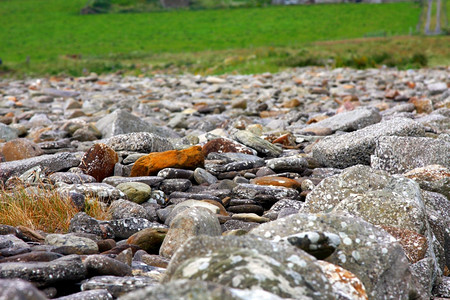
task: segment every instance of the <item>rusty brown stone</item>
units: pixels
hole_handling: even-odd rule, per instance
[[[296,189],[300,189],[301,187],[301,183],[293,179],[288,178],[284,177],[275,177],[277,176],[272,177],[266,176],[268,177],[261,177],[250,180],[252,184],[263,185],[281,186],[284,187]]]
[[[99,182],[100,182],[105,178],[113,175],[114,171],[114,167],[118,160],[118,155],[113,149],[108,146],[104,144],[96,144],[89,149],[88,149],[82,158],[81,162],[79,167],[83,170],[85,174],[92,176]]]
[[[253,151],[251,149],[244,145],[228,139],[223,138],[220,138],[209,141],[203,147],[203,151],[206,157],[209,153],[216,152],[221,153],[230,152],[234,152],[248,154],[253,154]]]
[[[144,254],[141,259],[144,263],[150,266],[158,267],[163,268],[167,268],[168,264],[169,264],[170,260],[162,256],[158,255],[156,255]]]
[[[164,239],[167,233],[168,229],[162,228],[146,228],[134,234],[127,239],[127,244],[131,244],[136,245],[142,249],[149,253],[155,254],[159,253],[159,250]]]
[[[4,157],[6,161],[12,161],[24,159],[42,155],[43,153],[42,149],[35,143],[27,139],[23,138],[18,138],[20,139],[16,139],[6,142],[0,150],[0,152]]]
[[[415,263],[419,261],[424,258],[428,247],[428,243],[426,237],[416,232],[410,230],[388,226],[381,225],[379,226],[397,239],[402,246],[404,250],[407,257],[411,263]]]
[[[417,112],[418,113],[424,113],[428,114],[432,112],[433,110],[433,104],[431,100],[429,99],[419,98],[415,97],[411,97],[409,101],[411,103],[414,105]]]
[[[229,215],[225,208],[222,204],[217,201],[208,199],[205,199],[200,201],[205,202],[216,206],[219,207],[219,214],[223,216],[229,216]]]
[[[205,157],[201,146],[194,146],[183,150],[172,150],[156,153],[151,153],[138,159],[131,169],[131,177],[156,175],[155,174],[159,171],[165,168],[172,168],[193,169],[203,166]]]

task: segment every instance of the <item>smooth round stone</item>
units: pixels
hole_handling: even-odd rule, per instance
[[[162,243],[167,233],[168,229],[162,228],[146,228],[134,234],[127,239],[127,243],[136,245],[140,247],[141,249],[146,251],[147,253],[158,254]]]
[[[115,187],[125,193],[130,201],[140,204],[146,201],[150,198],[151,192],[151,187],[148,185],[143,183],[137,182],[128,182],[124,183],[121,183]]]
[[[143,206],[131,201],[120,199],[113,202],[112,203],[109,208],[109,212],[111,215],[112,219],[120,219],[132,217],[149,219],[149,214],[147,210]]]
[[[263,207],[259,205],[249,204],[245,204],[243,205],[231,206],[227,208],[228,211],[234,213],[254,213],[258,215],[262,215],[264,212],[264,211]]]
[[[200,168],[196,168],[194,172],[194,177],[195,181],[199,184],[205,184],[210,185],[215,183],[219,180],[217,178],[204,169]]]
[[[297,181],[296,180],[284,177],[257,177],[259,178],[252,179],[250,182],[253,184],[261,185],[265,185],[280,186],[288,188],[297,189],[297,190],[301,188],[301,184]]]
[[[269,222],[270,220],[270,219],[263,217],[257,215],[253,213],[237,213],[239,214],[234,214],[232,217],[232,219],[247,222],[251,222],[262,223]]]
[[[131,267],[124,263],[117,260],[104,255],[90,255],[85,259],[84,264],[87,270],[90,275],[105,275],[126,276],[131,275],[132,271]]]

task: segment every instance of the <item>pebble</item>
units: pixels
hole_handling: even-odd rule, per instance
[[[308,67],[288,70],[276,74],[230,75],[207,77],[196,75],[172,76],[157,74],[150,78],[93,74],[80,78],[0,79],[0,184],[8,191],[22,184],[31,190],[41,183],[69,197],[81,211],[71,219],[69,233],[46,233],[22,226],[0,226],[0,283],[7,286],[0,294],[12,299],[25,291],[34,299],[112,299],[120,296],[139,299],[139,293],[176,299],[197,292],[225,299],[277,299],[281,297],[321,299],[376,299],[382,297],[394,299],[448,297],[450,223],[449,188],[450,98],[448,68],[408,70],[401,71],[389,68],[361,70]],[[110,220],[97,220],[83,213],[85,200],[94,194],[110,211]],[[306,250],[327,262],[317,260],[300,249]],[[130,292],[144,287],[136,296]],[[213,272],[226,266],[227,271]]]

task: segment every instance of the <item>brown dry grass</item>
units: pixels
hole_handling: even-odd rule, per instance
[[[56,232],[61,233],[67,232],[72,218],[79,211],[68,197],[63,197],[54,190],[46,188],[43,186],[36,186],[31,188],[17,187],[13,190],[6,190],[0,187],[0,224],[15,226],[21,225],[36,230],[41,230],[45,232],[52,233]],[[86,205],[85,212],[96,219],[103,220],[108,219],[109,215],[107,209],[96,199],[86,199],[86,202],[90,205]]]

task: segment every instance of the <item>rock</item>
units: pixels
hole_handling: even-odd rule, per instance
[[[411,97],[409,101],[409,102],[413,104],[417,112],[417,113],[421,114],[422,113],[426,113],[428,114],[432,112],[433,110],[433,104],[431,100],[430,99],[426,99],[420,98],[420,99],[416,97]]]
[[[116,187],[120,184],[123,183],[139,182],[155,188],[159,187],[159,183],[164,179],[163,177],[155,176],[147,176],[135,177],[129,178],[131,177],[114,176],[110,176],[112,177],[105,178],[102,182],[110,185]]]
[[[323,212],[340,212],[345,211],[362,218],[368,222],[377,225],[393,226],[414,231],[420,234],[427,234],[427,219],[425,213],[423,200],[421,196],[420,189],[414,181],[399,177],[393,177],[383,171],[374,170],[367,166],[358,165],[346,169],[339,175],[334,176],[324,179],[306,198],[305,204],[301,209],[302,212],[312,213]]]
[[[0,279],[0,300],[10,300],[14,299],[21,300],[45,300],[49,299],[40,291],[30,283],[24,280],[18,279]]]
[[[428,84],[428,89],[431,95],[440,94],[448,90],[448,87],[446,83],[444,82],[438,82],[436,83]]]
[[[191,180],[194,179],[194,171],[190,170],[171,168],[166,168],[159,171],[157,175],[165,179],[187,179]]]
[[[67,247],[74,248],[77,254],[91,254],[98,253],[98,247],[96,243],[92,240],[88,238],[80,237],[73,234],[50,234],[45,237],[45,244],[50,245],[57,247]]]
[[[440,165],[428,165],[428,166],[417,168],[403,174],[406,177],[412,179],[417,182],[422,189],[429,191],[440,193],[444,195],[450,200],[450,189],[448,188],[450,185],[450,169],[444,167]]]
[[[209,211],[208,209],[200,207],[187,208],[182,214],[176,216],[172,221],[168,232],[160,249],[160,255],[167,257],[171,257],[173,254],[189,237],[201,235],[217,236],[221,235],[221,230],[219,222],[216,216]]]
[[[122,300],[155,299],[211,299],[234,300],[255,300],[260,299],[281,300],[282,298],[262,290],[245,290],[229,288],[219,284],[197,280],[186,280],[175,280],[165,284],[146,288],[133,292],[127,294],[120,298]]]
[[[413,264],[423,259],[424,258],[428,248],[428,242],[426,237],[413,231],[389,226],[382,225],[381,227],[390,234],[397,239],[402,246],[409,261]]]
[[[298,190],[301,188],[301,184],[297,181],[286,177],[268,176],[266,177],[259,177],[251,180],[250,182],[251,184],[262,185],[280,186],[284,187]]]
[[[215,152],[220,153],[231,152],[235,152],[247,154],[252,155],[256,154],[254,150],[232,140],[224,138],[218,138],[210,141],[203,145],[203,149],[202,149],[206,156],[210,153]]]
[[[86,267],[86,269],[90,276],[108,275],[119,276],[129,276],[132,274],[132,270],[130,266],[117,260],[104,255],[90,255],[84,260],[84,264]]]
[[[2,123],[0,123],[0,140],[8,141],[13,140],[18,138],[18,131],[11,127]]]
[[[342,112],[330,117],[315,123],[312,123],[300,131],[303,132],[308,132],[312,129],[323,128],[329,128],[333,134],[336,130],[349,132],[358,130],[363,128],[377,123],[381,121],[381,116],[377,108],[371,107],[361,107],[354,110]]]
[[[134,132],[132,133],[115,135],[115,136],[109,138],[106,142],[107,145],[116,151],[131,151],[147,153],[154,152],[159,152],[171,150],[174,148],[171,142],[165,138],[158,135],[146,132]]]
[[[442,283],[437,286],[434,292],[434,295],[438,296],[436,297],[450,298],[450,277],[443,277]]]
[[[38,287],[49,286],[59,282],[70,281],[78,281],[84,279],[86,275],[86,270],[78,255],[70,255],[48,262],[34,262],[30,263],[24,262],[13,262],[0,264],[0,278],[20,278],[31,282]]]
[[[326,232],[320,232],[314,231],[312,232],[302,232],[287,236],[282,238],[281,240],[307,252],[312,255],[318,259],[325,259],[331,255],[336,249],[340,245],[341,241],[338,235],[332,233]]]
[[[217,178],[204,169],[200,168],[196,168],[194,172],[194,177],[195,181],[199,184],[205,184],[210,185],[215,183],[218,181]]]
[[[415,281],[410,272],[408,261],[402,248],[391,235],[358,218],[336,214],[306,214],[300,213],[260,225],[249,233],[270,239],[279,240],[284,237],[304,231],[318,231],[334,233],[340,236],[342,242],[331,256],[326,261],[335,264],[353,273],[362,281],[367,292],[368,297],[376,299],[385,297],[399,299],[408,299],[413,295],[418,295],[415,285]]]
[[[79,165],[80,161],[79,157],[72,153],[59,153],[54,155],[44,155],[36,157],[11,162],[1,163],[0,174],[0,181],[4,182],[11,177],[18,176],[24,172],[34,167],[39,166],[43,169],[48,173],[56,172],[73,167]]]
[[[266,166],[277,172],[296,172],[300,173],[301,172],[306,168],[308,164],[305,158],[293,156],[291,157],[283,157],[271,159],[266,161]]]
[[[95,178],[89,175],[76,173],[66,172],[57,172],[50,174],[48,177],[53,184],[60,182],[62,182],[68,184],[74,184],[91,183],[96,182]]]
[[[259,153],[266,156],[273,157],[278,157],[282,153],[282,149],[259,137],[248,131],[241,130],[234,133],[234,138],[243,144],[249,147],[255,149]]]
[[[263,223],[271,221],[270,220],[270,219],[263,217],[258,216],[257,214],[251,213],[240,213],[236,214],[233,214],[232,219],[247,222]]]
[[[100,200],[107,203],[111,203],[113,201],[126,197],[126,195],[118,189],[114,187],[107,184],[101,183],[94,183],[74,184],[70,185],[62,183],[57,183],[57,191],[62,194],[69,194],[73,192],[85,195],[85,196],[96,197]]]
[[[368,299],[368,297],[364,286],[360,279],[352,273],[336,265],[323,261],[318,261],[318,263],[327,278],[330,282],[333,290],[338,297],[338,299],[351,299],[358,300],[356,299],[364,300]]]
[[[114,220],[101,222],[104,224],[108,224],[112,228],[116,238],[119,239],[127,239],[135,233],[147,228],[168,228],[165,225],[154,222],[148,221],[147,219],[137,218],[126,218],[124,219]]]
[[[117,185],[116,188],[120,190],[124,193],[125,193],[129,200],[135,203],[140,204],[146,201],[150,198],[151,193],[151,189],[150,186],[144,183],[138,182],[125,182]]]
[[[313,146],[312,155],[322,165],[327,167],[344,168],[358,164],[370,165],[370,157],[374,152],[377,139],[383,136],[424,136],[424,129],[420,124],[409,119],[403,119],[398,118],[387,121],[378,123],[353,132],[323,139]]]
[[[166,135],[167,132],[161,128],[159,128],[142,120],[138,117],[122,109],[119,109],[106,116],[101,119],[95,124],[98,129],[102,132],[104,138],[109,138],[117,135],[130,133],[137,132],[148,132],[156,134],[162,136]]]
[[[114,166],[118,161],[118,156],[116,152],[111,148],[105,144],[101,144],[96,144],[87,151],[82,158],[80,164],[79,168],[81,168],[85,174],[92,176],[99,182],[100,182],[105,178],[114,174]]]
[[[331,291],[331,287],[325,278],[315,259],[306,253],[291,246],[280,243],[276,244],[263,239],[247,236],[242,237],[232,236],[219,237],[199,236],[190,239],[180,247],[171,260],[166,273],[165,281],[170,281],[178,279],[199,279],[239,289],[262,289],[268,292],[273,293],[281,297],[323,299],[334,299],[334,295]]]
[[[165,194],[169,195],[174,192],[183,192],[189,189],[192,185],[191,181],[187,179],[167,179],[163,180],[160,186],[160,188]]]
[[[148,228],[140,231],[134,234],[127,239],[127,243],[136,245],[148,253],[152,253],[155,254],[159,253],[159,250],[167,233],[168,230],[164,228]]]
[[[119,297],[131,291],[137,290],[146,287],[157,284],[156,280],[148,277],[138,276],[127,276],[123,277],[111,276],[96,276],[89,279],[82,283],[81,288],[82,291],[105,289],[115,298]]]
[[[148,211],[141,205],[137,204],[137,203],[122,199],[120,199],[111,203],[109,210],[110,215],[111,213],[111,218],[116,220],[118,219],[133,218],[141,218],[150,220],[151,216],[150,216]]]
[[[240,198],[245,198],[250,199],[254,198],[259,194],[269,195],[274,197],[277,199],[285,198],[286,199],[298,199],[299,195],[298,191],[290,188],[272,186],[268,186],[252,184],[238,184],[233,190],[233,194]]]
[[[43,152],[37,144],[27,139],[21,138],[19,139],[14,139],[7,142],[1,148],[0,146],[0,151],[4,157],[6,161],[11,161],[18,160],[35,157],[43,154]]]
[[[109,227],[102,224],[97,220],[91,217],[84,212],[80,212],[75,215],[70,221],[69,232],[78,233],[86,233],[93,234],[100,237],[105,238],[114,238],[114,234],[113,229]]]
[[[67,296],[56,298],[54,299],[61,300],[112,300],[114,299],[112,295],[105,289],[98,289],[96,290],[91,290],[75,293]]]
[[[376,169],[385,170],[392,174],[399,173],[404,173],[415,168],[423,167],[434,164],[440,164],[446,167],[450,167],[450,143],[440,139],[427,138],[423,137],[407,137],[387,136],[378,138],[376,143],[374,155],[371,156],[371,166]]]
[[[147,176],[155,174],[165,168],[182,168],[193,169],[204,165],[204,156],[199,145],[183,150],[172,150],[160,153],[152,153],[137,160],[131,171],[131,177],[140,176]]]
[[[45,88],[41,91],[44,95],[48,95],[54,97],[73,98],[75,98],[79,96],[81,94],[78,92],[66,90],[61,90],[53,88]]]

